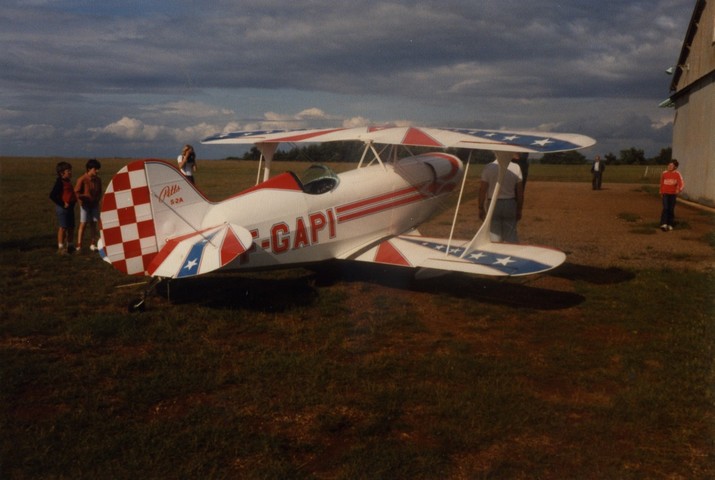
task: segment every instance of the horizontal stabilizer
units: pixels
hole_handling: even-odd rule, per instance
[[[252,243],[251,233],[245,228],[229,223],[169,239],[150,263],[147,269],[147,275],[171,278],[183,278],[206,273],[219,269],[234,260],[249,249]]]
[[[525,245],[498,243],[488,243],[465,254],[467,241],[461,240],[453,240],[451,246],[447,239],[405,235],[382,242],[354,260],[417,268],[422,268],[447,271],[454,271],[487,276],[519,276],[535,274],[551,270],[564,262],[567,256],[562,252],[549,248]]]

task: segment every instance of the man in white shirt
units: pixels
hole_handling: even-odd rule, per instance
[[[519,155],[515,153],[503,178],[496,202],[490,230],[492,241],[499,242],[518,243],[517,222],[521,219],[523,204],[523,181],[521,169],[517,163]],[[479,194],[479,216],[483,221],[486,216],[486,209],[491,202],[497,181],[499,168],[496,160],[485,166],[482,172]]]
[[[592,178],[592,190],[599,190],[601,189],[603,173],[605,170],[605,164],[601,159],[600,155],[597,155],[593,163],[591,168]]]

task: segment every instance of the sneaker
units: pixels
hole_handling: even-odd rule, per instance
[[[97,249],[96,245],[92,244],[91,244],[89,248],[91,252],[92,251],[97,251]]]
[[[664,224],[660,226],[660,229],[663,231],[667,231],[668,227],[668,225]]]
[[[667,229],[668,231],[672,231],[673,230],[673,226],[669,225],[668,224]]]

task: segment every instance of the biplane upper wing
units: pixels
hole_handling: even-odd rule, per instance
[[[450,243],[447,239],[427,237],[416,235],[402,235],[385,241],[356,257],[351,260],[392,265],[413,268],[421,268],[446,271],[453,271],[490,276],[519,276],[536,274],[550,270],[562,264],[567,257],[563,252],[550,248],[534,246],[502,243],[485,243],[475,249],[467,247],[469,242],[462,240],[454,240]]]
[[[463,148],[513,152],[546,153],[579,149],[593,145],[595,140],[584,135],[565,133],[553,133],[455,128],[387,127],[368,126],[364,127],[321,129],[242,131],[218,134],[201,140],[205,144],[245,144],[347,141],[360,141],[368,143],[431,147],[436,148]]]

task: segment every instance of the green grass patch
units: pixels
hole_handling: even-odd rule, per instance
[[[325,274],[299,269],[247,275],[213,275],[169,284],[171,301],[157,295],[144,314],[127,314],[125,305],[138,289],[120,287],[132,282],[94,256],[58,257],[54,252],[54,217],[46,197],[54,176],[52,160],[2,160],[2,203],[24,207],[2,209],[0,239],[0,426],[0,470],[3,478],[416,478],[710,478],[715,476],[715,367],[715,300],[712,295],[715,273],[651,269],[636,272],[573,266],[540,278],[556,288],[539,288],[527,282],[488,280],[456,275],[415,283],[387,270],[340,269]],[[253,182],[244,162],[203,162],[197,178],[216,198],[236,192],[236,184]],[[104,182],[124,161],[103,160]]]

